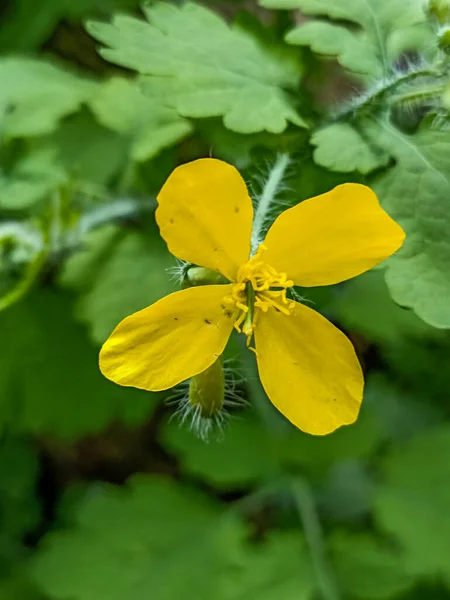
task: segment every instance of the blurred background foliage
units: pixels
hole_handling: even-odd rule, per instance
[[[0,310],[0,600],[173,600],[181,597],[199,600],[354,600],[363,599],[444,600],[450,597],[450,206],[450,81],[448,63],[450,8],[446,0],[239,0],[188,4],[154,3],[142,8],[136,0],[3,0],[0,9]],[[228,352],[242,375],[237,385],[250,407],[236,411],[221,436],[206,443],[173,419],[164,395],[120,388],[103,379],[97,368],[98,349],[119,320],[177,288],[166,271],[175,265],[158,233],[153,216],[157,191],[176,164],[211,155],[237,165],[257,198],[279,153],[288,153],[291,161],[278,196],[278,211],[347,181],[362,181],[376,188],[385,207],[409,234],[404,249],[386,265],[346,283],[324,289],[298,291],[351,337],[366,371],[366,393],[359,422],[320,439],[295,431],[271,406],[258,381],[253,356],[232,339]]]

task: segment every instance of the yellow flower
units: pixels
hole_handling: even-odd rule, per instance
[[[195,287],[176,292],[123,320],[105,343],[100,354],[100,369],[105,376],[118,384],[153,391],[165,390],[206,370],[223,352],[233,327],[244,333],[249,341],[254,336],[259,374],[266,393],[274,405],[296,426],[306,432],[323,435],[356,420],[362,399],[363,375],[353,347],[345,335],[317,312],[285,296],[290,286],[321,286],[335,284],[365,272],[395,252],[403,244],[404,232],[381,208],[373,191],[360,184],[343,184],[327,193],[305,201],[283,212],[274,222],[255,254],[250,257],[253,210],[245,183],[235,168],[217,159],[201,159],[179,167],[172,173],[158,196],[157,223],[171,253],[181,259],[221,273],[229,280],[230,284]]]

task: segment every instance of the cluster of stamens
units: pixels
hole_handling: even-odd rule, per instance
[[[295,284],[292,280],[288,280],[286,274],[277,272],[274,268],[263,261],[261,257],[266,248],[261,244],[252,258],[239,269],[236,281],[233,287],[231,295],[225,299],[226,303],[232,306],[233,310],[238,310],[240,313],[234,325],[235,329],[247,336],[247,346],[249,346],[258,317],[260,311],[266,312],[271,308],[288,315],[296,303],[286,297],[288,287],[289,288]]]

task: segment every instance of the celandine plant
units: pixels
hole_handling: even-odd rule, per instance
[[[278,410],[300,429],[311,434],[324,435],[356,420],[363,396],[363,374],[352,344],[341,331],[315,311],[288,297],[287,291],[295,285],[308,287],[332,285],[365,272],[389,257],[402,245],[405,235],[401,227],[381,208],[374,192],[362,184],[343,184],[327,193],[303,202],[283,212],[270,227],[264,240],[252,251],[253,206],[244,181],[233,166],[215,159],[202,159],[178,167],[170,176],[158,196],[157,223],[171,253],[180,259],[222,274],[230,283],[193,287],[176,292],[123,320],[105,343],[100,354],[100,368],[105,376],[118,384],[153,391],[165,390],[200,374],[209,383],[208,371],[220,360],[233,328],[247,337],[247,347],[254,341],[259,373],[266,393]],[[192,399],[198,398],[198,380],[194,380]]]

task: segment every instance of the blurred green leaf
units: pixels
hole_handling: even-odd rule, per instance
[[[382,149],[371,144],[357,128],[350,124],[342,122],[329,125],[315,132],[311,138],[311,144],[315,146],[314,159],[316,163],[332,171],[345,172],[358,171],[364,175],[387,164],[390,156]]]
[[[140,91],[135,82],[122,78],[116,77],[106,82],[100,87],[99,92],[91,101],[90,105],[99,122],[104,126],[125,136],[129,139],[131,156],[134,160],[143,161],[150,159],[162,149],[174,144],[190,133],[192,128],[189,121],[179,116],[173,109],[161,105],[157,100],[146,97]]]
[[[341,589],[345,589],[352,597],[366,600],[392,598],[397,597],[409,589],[414,584],[414,579],[408,572],[401,554],[368,534],[358,535],[347,533],[333,535],[330,541],[330,547],[333,560],[333,564]]]
[[[430,427],[437,425],[443,418],[443,408],[430,402],[430,396],[427,392],[431,386],[429,373],[417,374],[418,368],[411,360],[411,346],[400,345],[393,346],[407,364],[408,373],[415,369],[416,373],[415,381],[409,376],[410,386],[405,387],[403,381],[394,384],[392,375],[385,372],[372,372],[366,379],[364,402],[369,409],[376,414],[384,437],[395,440],[406,439]],[[442,389],[448,388],[448,375],[440,387],[439,398],[442,394]],[[392,346],[388,356],[392,356]],[[388,363],[391,368],[396,364]],[[394,374],[398,379],[398,371]]]
[[[87,493],[77,509],[75,525],[70,529],[55,532],[46,536],[35,559],[34,570],[35,578],[45,592],[55,599],[94,600],[109,598],[113,600],[137,600],[148,596],[155,600],[172,600],[180,597],[209,600],[216,595],[219,575],[239,549],[240,540],[245,531],[238,521],[230,517],[221,519],[219,507],[206,497],[162,478],[138,476],[132,479],[124,489],[94,485]]]
[[[372,512],[374,479],[365,461],[360,459],[346,459],[332,465],[327,476],[316,491],[317,502],[321,511],[327,518],[343,522],[352,523],[367,518]]]
[[[29,579],[26,565],[22,563],[19,563],[9,571],[4,577],[0,579],[0,596],[1,600],[45,600],[43,596]]]
[[[88,324],[93,340],[101,345],[120,321],[127,316],[146,307],[175,289],[166,269],[174,265],[174,260],[168,252],[153,223],[144,232],[124,231],[114,226],[109,226],[96,230],[89,234],[84,249],[69,259],[64,268],[61,280],[63,285],[78,292],[79,296],[76,307],[76,313],[80,320]]]
[[[362,458],[372,455],[381,439],[380,431],[376,417],[364,410],[357,423],[339,430],[325,437],[315,437],[304,433],[289,425],[275,434],[250,416],[233,418],[224,430],[223,439],[212,441],[207,445],[175,421],[171,421],[165,428],[163,440],[166,447],[175,453],[185,471],[206,480],[221,489],[238,489],[279,476],[288,468],[305,468],[314,476],[323,476],[328,468],[334,464],[352,458]]]
[[[306,545],[300,533],[281,532],[272,532],[264,543],[251,545],[247,544],[241,553],[229,559],[233,567],[222,575],[222,588],[217,600],[240,600],[246,598],[256,598],[260,600],[311,600],[316,597],[315,592],[316,585]]]
[[[74,18],[79,17],[108,15],[113,11],[119,9],[131,9],[137,7],[139,3],[137,0],[85,0],[78,0],[74,3],[70,0],[39,0],[39,11],[35,11],[36,5],[35,0],[15,0],[5,6],[3,17],[4,22],[0,30],[0,51],[29,51],[37,47],[50,36],[59,21],[65,17]]]
[[[450,160],[448,150],[448,132],[424,128],[414,135],[403,134],[387,121],[377,123],[372,133],[397,160],[396,166],[377,179],[374,185],[384,207],[395,220],[404,227],[407,236],[403,247],[389,260],[386,280],[393,298],[398,304],[412,308],[424,321],[437,328],[450,328],[450,246],[449,241],[450,213],[448,209],[450,194]]]
[[[219,488],[226,490],[243,488],[268,479],[279,472],[279,465],[276,454],[276,450],[268,432],[264,430],[258,422],[250,418],[239,417],[231,420],[225,428],[221,439],[211,440],[207,445],[190,431],[173,420],[166,425],[163,439],[165,447],[175,453],[183,468],[187,472],[205,480]]]
[[[308,469],[312,476],[318,474],[323,475],[329,467],[335,463],[353,458],[365,458],[371,456],[376,450],[382,439],[380,425],[374,412],[366,409],[368,408],[363,404],[360,415],[354,424],[342,427],[327,436],[315,436],[304,433],[292,427],[291,434],[284,439],[280,445],[280,457],[287,465],[304,467]]]
[[[443,420],[446,406],[447,391],[450,385],[450,373],[447,367],[450,359],[450,337],[447,333],[435,341],[430,341],[426,344],[418,341],[404,340],[383,350],[386,363],[399,382],[408,392],[409,397],[406,402],[409,406],[410,413],[414,413],[414,405],[413,398],[417,397],[428,410],[435,413],[434,420]]]
[[[189,2],[180,8],[159,1],[155,5],[142,7],[149,22],[117,14],[111,24],[89,22],[88,32],[107,46],[101,53],[106,59],[152,77],[146,92],[154,96],[159,95],[162,101],[186,117],[202,117],[223,116],[226,127],[241,133],[251,133],[266,130],[275,133],[283,132],[289,120],[302,128],[306,124],[297,113],[285,90],[295,90],[301,73],[296,56],[278,48],[268,49],[243,30],[229,26],[217,15],[202,6]]]
[[[62,294],[41,290],[21,303],[10,308],[0,314],[0,337],[8,352],[2,356],[0,364],[0,421],[4,426],[15,431],[28,431],[72,439],[101,429],[117,419],[130,423],[136,423],[148,417],[156,395],[118,387],[104,379],[99,372],[97,350],[90,345],[84,330],[71,319],[71,304]]]
[[[383,479],[376,493],[375,514],[380,527],[399,541],[405,554],[408,569],[413,573],[432,576],[439,574],[443,575],[450,586],[450,564],[448,560],[450,553],[450,518],[448,508],[450,500],[450,427],[446,424],[428,431],[397,447],[391,449],[382,462]]]
[[[379,344],[394,343],[405,337],[418,339],[437,336],[438,332],[419,319],[411,310],[405,309],[395,303],[390,296],[385,280],[384,270],[379,269],[363,274],[336,288],[329,309],[332,315],[336,317],[340,324],[350,331],[359,333],[368,339]]]
[[[1,126],[2,135],[10,137],[22,137],[36,135],[40,135],[54,131],[62,117],[78,110],[83,102],[86,102],[95,91],[96,83],[86,80],[48,62],[36,59],[26,58],[5,57],[0,59],[0,106],[8,109]]]
[[[128,143],[126,138],[118,133],[104,127],[97,123],[93,116],[86,111],[82,111],[66,120],[54,134],[45,140],[52,150],[57,153],[57,158],[70,176],[81,183],[87,182],[102,185],[112,184],[123,175],[128,164]]]
[[[432,28],[427,24],[422,0],[259,0],[260,5],[267,8],[284,9],[300,9],[303,14],[317,18],[306,21],[287,34],[286,41],[293,44],[310,46],[315,53],[336,57],[341,65],[356,75],[366,78],[374,78],[386,76],[390,71],[394,62],[406,51],[423,49],[432,38]]]
[[[2,221],[0,225],[0,311],[21,299],[33,285],[38,277],[46,256],[43,236],[40,230],[31,223],[16,221]]]
[[[7,167],[0,165],[0,208],[17,210],[24,209],[47,197],[65,183],[66,177],[64,172],[57,162],[56,150],[44,147],[40,147],[35,150],[24,154],[11,165]]]
[[[40,507],[36,495],[36,490],[38,471],[38,461],[35,449],[32,443],[22,438],[16,438],[4,434],[0,440],[0,571],[2,571],[5,562],[9,561],[19,553],[23,552],[22,539],[25,534],[31,532],[38,523]]]

